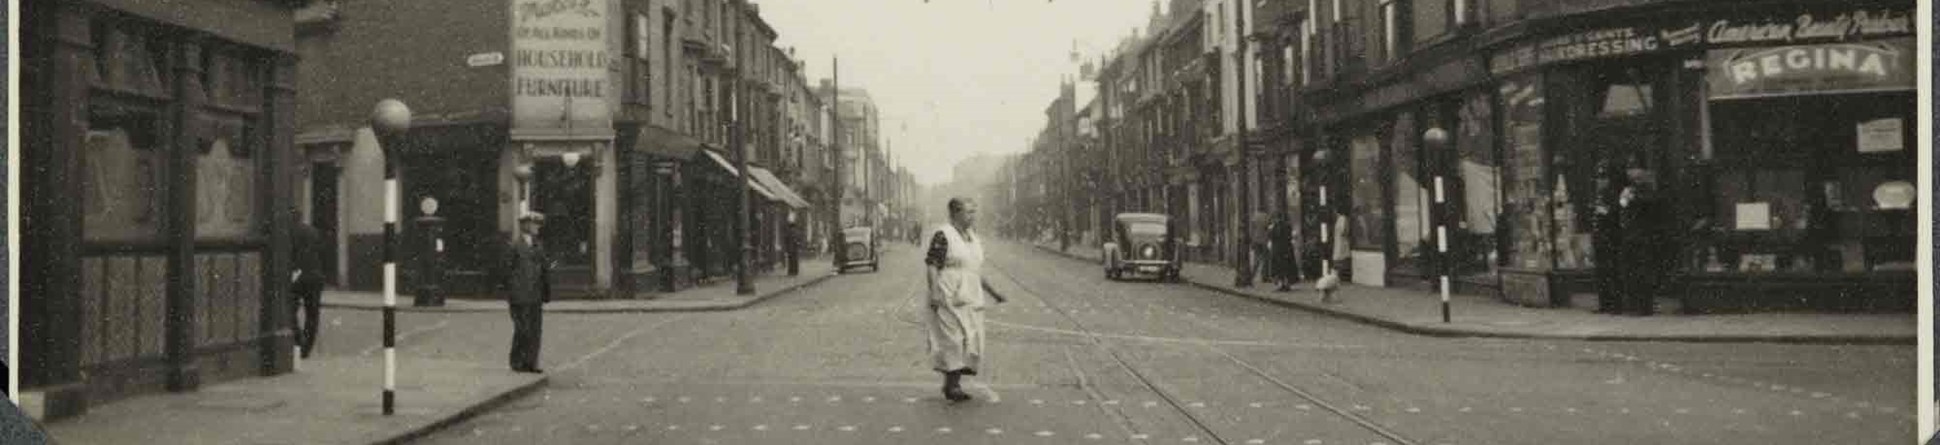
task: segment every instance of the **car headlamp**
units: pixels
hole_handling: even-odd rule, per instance
[[[1146,245],[1141,250],[1141,256],[1148,258],[1154,257],[1157,255],[1157,251],[1156,247],[1150,245]]]

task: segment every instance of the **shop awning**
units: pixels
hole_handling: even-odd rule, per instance
[[[749,167],[754,179],[778,196],[780,200],[796,209],[807,208],[809,204],[770,171],[760,167]]]
[[[740,175],[737,168],[720,154],[712,150],[701,150],[704,153],[718,166],[726,171],[731,176],[739,177]]]
[[[777,195],[773,193],[767,188],[763,186],[756,180],[750,179],[748,182],[749,188],[758,194],[768,199],[768,200],[780,202],[782,201]]]
[[[657,156],[681,160],[691,159],[696,153],[702,151],[702,145],[700,141],[682,133],[652,125],[648,125],[640,128],[636,133],[631,149],[636,152],[649,154]]]

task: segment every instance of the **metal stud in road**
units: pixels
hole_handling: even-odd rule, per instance
[[[384,206],[382,286],[384,299],[382,344],[384,348],[385,366],[382,393],[382,413],[387,416],[395,414],[396,360],[395,348],[396,326],[396,235],[400,201],[395,159],[399,154],[391,151],[396,139],[409,129],[411,117],[409,107],[395,99],[384,99],[378,103],[373,111],[371,124],[381,149],[384,153]]]

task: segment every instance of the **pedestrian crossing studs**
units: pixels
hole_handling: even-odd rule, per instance
[[[887,431],[892,433],[896,433],[903,432],[904,428],[900,426],[891,426]]]
[[[710,425],[709,428],[710,431],[720,431],[726,428],[722,425]]]
[[[999,428],[992,428],[985,430],[986,433],[992,435],[999,435],[1003,433],[1003,430]]]
[[[1086,439],[1091,440],[1100,440],[1104,437],[1102,435],[1095,433],[1090,433],[1085,436]]]
[[[947,434],[953,432],[953,429],[949,427],[938,427],[936,430],[937,433],[943,434]]]
[[[851,425],[845,425],[838,428],[839,431],[848,432],[852,432],[856,430],[856,427]]]
[[[1051,431],[1039,431],[1033,434],[1039,437],[1050,437],[1056,434]]]
[[[758,431],[766,431],[770,428],[766,425],[757,425],[753,427],[753,430]]]

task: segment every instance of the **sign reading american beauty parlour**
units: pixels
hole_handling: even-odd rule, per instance
[[[1714,99],[1867,91],[1911,90],[1915,88],[1914,42],[1909,37],[1872,42],[1713,50],[1707,56],[1709,96]]]
[[[580,133],[598,134],[611,131],[609,97],[614,93],[609,89],[608,0],[512,0],[510,4],[511,24],[511,52],[512,108],[515,133],[565,135]]]
[[[1498,76],[1549,64],[1686,49],[1855,42],[1879,38],[1911,36],[1914,31],[1912,7],[1861,7],[1839,10],[1818,10],[1807,12],[1744,14],[1733,11],[1724,14],[1672,19],[1653,18],[1632,23],[1617,23],[1593,29],[1556,35],[1515,44],[1490,55],[1490,72]]]

